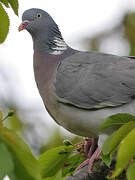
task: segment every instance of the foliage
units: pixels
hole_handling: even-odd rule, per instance
[[[135,117],[129,114],[117,114],[107,118],[100,127],[102,129],[108,128],[108,127],[121,125],[121,127],[116,130],[112,135],[108,137],[102,149],[102,160],[109,166],[111,163],[112,157],[115,151],[117,150],[117,154],[116,163],[115,169],[111,177],[112,178],[114,178],[118,176],[126,169],[127,173],[127,179],[130,180],[135,179],[135,166],[134,159],[133,159],[135,156],[135,146],[134,142],[135,132]]]
[[[3,7],[4,5],[7,9],[8,7],[9,9],[10,5],[16,15],[18,15],[18,0],[0,0],[0,25],[1,23],[0,28],[0,43],[3,43],[5,40],[9,31],[9,27],[10,23],[9,18],[4,8]]]
[[[4,119],[1,110],[0,112],[0,180],[1,180],[7,175],[9,176],[11,180],[25,180],[23,179],[32,180],[58,180],[63,179],[68,175],[74,172],[75,170],[82,161],[86,158],[83,153],[78,153],[75,146],[70,142],[68,141],[64,141],[64,145],[54,148],[45,152],[40,155],[38,159],[33,155],[30,149],[23,139],[17,135],[14,131],[4,127],[3,122],[4,121],[9,117],[13,116],[15,114],[11,110],[5,118]]]
[[[84,154],[82,145],[77,146],[73,145],[70,141],[64,141],[64,145],[59,146],[46,151],[40,155],[38,159],[35,157],[28,146],[21,137],[20,137],[12,130],[4,127],[3,123],[6,119],[15,115],[13,111],[10,111],[4,119],[1,110],[0,113],[0,180],[2,180],[7,174],[11,180],[21,180],[25,179],[30,180],[63,180],[69,175],[75,172],[76,169],[86,158]],[[135,117],[129,114],[116,114],[105,119],[103,123],[100,127],[102,130],[112,126],[112,127],[116,126],[118,128],[113,134],[109,136],[104,145],[102,149],[102,159],[108,167],[110,166],[114,152],[118,151],[117,152],[117,158],[114,172],[111,176],[112,179],[120,175],[123,171],[123,170],[127,169],[127,180],[133,180],[135,177],[135,162],[133,158],[135,157],[135,146],[134,142],[135,132]],[[80,148],[78,152],[78,147]]]
[[[41,155],[40,154],[39,161],[41,172],[42,177],[49,177],[53,176],[60,170],[62,166],[68,158],[72,151],[73,147],[72,145],[70,146],[62,146],[54,148],[46,152]]]
[[[16,179],[22,180],[26,179],[30,180],[35,179],[40,180],[40,172],[38,163],[39,163],[30,150],[28,146],[14,131],[4,127],[2,122],[4,118],[3,119],[1,115],[0,124],[0,148],[1,146],[0,155],[0,164],[0,172],[3,171],[1,179],[6,175],[7,175],[13,179],[18,180]],[[3,165],[3,164],[2,162],[9,163],[4,166]],[[10,112],[8,116],[12,116]]]
[[[70,141],[64,141],[64,145],[48,150],[40,155],[38,159],[33,155],[30,149],[23,139],[18,136],[14,131],[4,127],[3,122],[9,117],[11,117],[15,114],[11,110],[4,119],[1,110],[0,112],[0,179],[2,180],[7,174],[11,180],[21,180],[25,179],[30,180],[64,180],[66,176],[67,176],[75,172],[76,168],[86,159],[82,150],[77,151],[78,146],[73,145]],[[117,160],[116,164],[115,169],[111,178],[114,178],[120,175],[127,166],[127,179],[130,180],[134,179],[135,175],[134,171],[135,163],[133,159],[135,155],[135,144],[133,143],[135,135],[135,120],[134,122],[135,117],[127,114],[117,114],[107,118],[100,127],[103,129],[105,129],[111,126],[117,126],[119,127],[106,141],[103,147],[102,152],[102,160],[109,166],[110,166],[114,152],[118,149],[117,156]],[[82,145],[78,147],[83,148]]]

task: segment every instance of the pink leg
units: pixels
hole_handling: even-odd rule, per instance
[[[92,138],[85,138],[84,147],[84,151],[86,155],[88,155],[89,149],[91,145],[92,142]]]
[[[86,160],[78,166],[76,170],[78,171],[79,170],[89,163],[89,159]]]
[[[98,147],[91,157],[92,158],[90,158],[86,160],[82,163],[80,165],[77,169],[78,170],[82,168],[83,167],[88,164],[88,172],[91,173],[92,173],[91,168],[92,170],[93,163],[94,161],[100,158],[100,156],[102,149],[101,147]]]
[[[82,163],[80,165],[77,169],[78,170],[85,166],[85,165],[89,164],[90,157],[91,157],[96,145],[97,145],[97,139],[91,138],[85,138],[84,149],[85,154],[87,155],[88,159],[86,160]]]
[[[98,159],[99,159],[102,149],[101,147],[98,147],[89,160],[88,165],[88,171],[89,173],[93,172],[91,171],[93,164],[94,161]]]
[[[84,151],[88,158],[90,158],[95,148],[95,146],[97,143],[97,139],[93,138],[85,138],[84,149]]]
[[[92,138],[91,140],[91,144],[90,148],[88,152],[88,158],[90,158],[91,157],[97,143],[97,139]]]

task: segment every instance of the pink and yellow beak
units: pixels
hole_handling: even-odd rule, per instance
[[[26,20],[22,22],[18,28],[18,30],[19,32],[26,28],[26,26],[30,23],[28,22],[30,21]]]

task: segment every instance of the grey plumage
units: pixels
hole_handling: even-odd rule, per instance
[[[87,109],[91,109],[95,108],[95,109],[112,106],[118,106],[123,104],[128,103],[134,98],[135,92],[135,61],[127,58],[111,55],[101,53],[93,52],[80,52],[68,57],[60,62],[57,68],[56,73],[56,77],[54,83],[54,90],[60,102],[72,104],[78,107]]]

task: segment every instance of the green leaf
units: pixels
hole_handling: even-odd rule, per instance
[[[9,114],[6,116],[11,117],[15,114],[15,112],[12,108],[8,113]]]
[[[109,148],[111,144],[114,134],[114,133],[108,137],[105,142],[102,149],[101,157],[105,164],[109,167],[110,167],[112,160],[113,155],[115,151],[114,149],[113,151],[109,153]]]
[[[135,129],[133,129],[122,141],[120,144],[117,155],[117,158],[115,170],[112,176],[112,178],[114,178],[120,174],[128,164],[131,159],[135,156],[135,142],[134,144],[135,136]]]
[[[12,131],[6,128],[1,128],[0,131],[0,140],[4,142],[7,146],[9,151],[11,152],[14,164],[15,165],[14,169],[14,173],[16,177],[20,180],[25,180],[23,179],[32,180],[39,180],[41,179],[40,174],[39,166],[38,161],[34,156],[30,150],[27,144],[17,135]]]
[[[46,178],[42,180],[63,180],[62,175],[62,170],[60,170],[55,176]]]
[[[72,144],[69,140],[65,140],[64,139],[63,144],[67,146],[72,145]]]
[[[39,159],[39,163],[40,165],[42,178],[50,177],[55,175],[60,169],[65,162],[72,151],[73,150],[73,146],[59,146],[61,147],[54,148],[50,150],[49,150],[41,155],[40,155]]]
[[[70,175],[72,173],[74,173],[77,167],[85,160],[87,159],[79,154],[72,154],[67,160],[64,164],[63,168],[62,169],[62,175],[64,178],[67,174]]]
[[[110,116],[106,119],[104,121],[99,127],[101,129],[105,129],[111,126],[118,125],[122,125],[131,121],[134,121],[135,123],[135,117],[129,114],[125,113],[120,113]]]
[[[19,180],[16,176],[14,172],[13,172],[9,174],[8,173],[8,177],[11,179],[9,180]]]
[[[131,121],[125,124],[121,127],[108,138],[107,139],[103,146],[102,151],[104,155],[106,155],[112,152],[113,151],[115,151],[117,147],[120,143],[130,131],[134,128],[135,128],[135,122]]]
[[[13,162],[11,153],[9,152],[6,146],[3,142],[0,141],[0,179],[1,179],[5,176],[10,173],[14,170],[14,164]]]
[[[0,0],[0,2],[1,2],[8,8],[9,7],[8,2],[8,0]]]
[[[7,36],[9,29],[9,20],[8,16],[6,12],[0,2],[0,23],[1,21],[0,30],[0,43],[3,43]]]
[[[62,170],[60,170],[56,176],[55,180],[63,180],[62,175]]]
[[[4,122],[3,125],[4,123],[4,127],[5,125],[8,129],[12,129],[13,131],[17,131],[17,132],[22,130],[23,126],[23,124],[21,120],[19,118],[17,113],[14,114],[14,116],[9,116],[9,112],[8,115],[3,118]]]
[[[135,180],[135,162],[131,164],[128,168],[126,173],[127,177],[128,180]]]
[[[109,167],[110,167],[112,159],[112,155],[111,157],[110,154],[105,155],[102,153],[101,152],[101,157],[105,164]]]
[[[114,152],[114,151],[108,154],[105,154],[101,153],[101,157],[105,164],[109,167],[110,167],[112,160]]]
[[[102,152],[104,155],[108,155],[109,153],[109,149],[108,151],[109,148],[114,135],[114,133],[108,137],[105,142],[102,148]]]
[[[18,17],[18,11],[19,5],[18,0],[8,0],[9,3],[14,11],[14,12]]]

